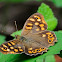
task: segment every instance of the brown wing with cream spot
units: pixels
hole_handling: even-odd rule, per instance
[[[6,42],[0,45],[0,52],[2,52],[4,54],[19,54],[23,52],[24,52],[24,47],[22,43],[18,40],[16,39],[17,40],[12,40],[8,42]]]
[[[42,43],[44,46],[45,44],[45,47],[53,46],[56,41],[57,43],[57,39],[55,34],[54,33],[54,32],[49,31],[45,31],[41,33],[39,33],[39,36],[43,38]],[[40,40],[41,40],[41,39],[40,38]]]
[[[24,25],[21,35],[25,35],[29,33],[29,32],[32,33],[38,33],[47,29],[47,24],[44,19],[43,15],[40,14],[40,13],[36,13],[34,14],[29,17]]]
[[[28,40],[27,41],[25,44],[25,50],[26,54],[30,55],[33,56],[31,55],[43,54],[43,52],[47,52],[49,46],[53,46],[54,44],[57,40],[55,35],[54,32],[48,31],[44,31],[44,32],[32,35],[31,33],[29,36],[29,34],[26,36],[24,37]]]

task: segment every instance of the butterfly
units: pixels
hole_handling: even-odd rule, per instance
[[[54,32],[46,30],[48,26],[47,25],[47,24],[44,19],[43,15],[39,13],[35,13],[29,17],[26,21],[23,28],[21,35],[20,37],[19,35],[15,37],[17,38],[13,40],[11,40],[0,45],[0,52],[2,52],[4,54],[19,54],[24,53],[31,56],[34,55],[35,56],[39,54],[43,54],[43,52],[47,52],[49,46],[53,46],[56,41],[57,43],[57,39],[55,34],[54,33]]]

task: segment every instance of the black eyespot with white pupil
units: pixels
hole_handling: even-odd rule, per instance
[[[36,51],[41,51],[39,50],[38,50]]]
[[[43,47],[42,49],[44,49]]]
[[[34,19],[39,19],[37,18],[36,18]]]
[[[3,48],[6,50],[8,48]]]

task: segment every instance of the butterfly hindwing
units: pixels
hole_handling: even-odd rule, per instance
[[[21,35],[25,35],[29,33],[29,32],[32,33],[37,33],[41,31],[43,31],[47,29],[47,24],[44,19],[43,15],[40,14],[40,13],[36,13],[32,15],[27,19],[27,20],[24,25]]]
[[[24,52],[24,47],[22,43],[21,44],[20,40],[14,39],[16,40],[12,40],[8,42],[6,42],[0,45],[0,52],[2,52],[4,54],[19,54],[23,52]]]
[[[38,54],[44,54],[42,53],[47,51],[47,48],[42,45],[33,39],[30,40],[27,40],[26,44],[25,42],[25,54],[30,55],[30,56],[34,55],[34,56]],[[33,41],[32,42],[32,40],[33,40]],[[31,42],[30,43],[30,41],[31,41]]]
[[[34,34],[35,35],[31,34],[29,36],[29,34],[25,37],[27,40],[27,42],[25,44],[25,53],[32,56],[32,55],[43,54],[43,52],[47,52],[49,46],[53,46],[54,44],[57,40],[55,35],[54,32],[48,31],[43,31],[42,33]]]

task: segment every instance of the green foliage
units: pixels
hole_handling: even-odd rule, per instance
[[[20,2],[24,2],[31,1],[33,0],[0,0],[0,2],[16,2],[14,3]]]
[[[55,4],[56,7],[62,7],[62,0],[48,0],[51,1]]]
[[[62,58],[62,51],[61,49],[59,56]]]
[[[6,37],[2,35],[0,35],[0,44],[2,44],[5,40]]]
[[[38,1],[43,1],[41,0],[35,0]]]
[[[56,7],[62,7],[62,0],[47,0],[53,2]],[[42,0],[35,0],[39,2],[44,1]]]
[[[40,13],[44,16],[46,23],[47,21],[48,27],[47,31],[48,30],[54,30],[56,28],[57,24],[57,19],[55,18],[53,13],[50,7],[47,5],[43,3],[42,3],[38,9],[37,13],[38,11]]]
[[[11,36],[15,37],[15,35],[21,35],[22,30],[18,30],[20,31],[17,31],[11,34]]]
[[[45,62],[55,62],[55,58],[54,55],[50,55],[45,58]]]

